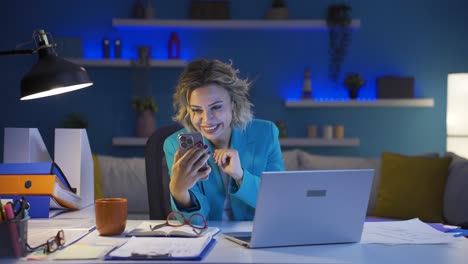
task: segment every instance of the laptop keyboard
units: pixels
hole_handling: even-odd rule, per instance
[[[251,237],[252,236],[236,236],[234,237],[240,240],[244,241],[248,243],[250,243]]]
[[[229,236],[245,242],[249,243],[251,239],[251,232],[234,232],[230,233],[226,233],[224,234]]]

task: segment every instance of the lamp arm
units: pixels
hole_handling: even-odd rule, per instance
[[[9,55],[26,54],[31,54],[35,52],[35,50],[33,49],[26,49],[24,50],[12,50],[4,51],[0,51],[0,56]]]

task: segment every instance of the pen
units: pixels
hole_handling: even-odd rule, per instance
[[[132,252],[131,254],[131,258],[134,259],[156,259],[165,258],[169,258],[172,256],[171,253],[167,253],[151,254],[143,254]]]
[[[13,209],[11,204],[9,203],[7,203],[4,207],[4,208],[6,215],[6,219],[9,220],[13,220],[15,217]]]
[[[459,228],[455,228],[457,229],[452,229],[446,232],[449,233],[453,233],[454,238],[455,237],[468,236],[468,230]]]
[[[15,256],[19,257],[21,255],[20,252],[19,242],[18,231],[16,227],[17,223],[12,222],[15,218],[15,217],[12,205],[8,202],[5,206],[5,211],[6,215],[11,238],[11,241],[13,248]]]

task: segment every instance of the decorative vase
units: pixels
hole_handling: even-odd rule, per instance
[[[350,99],[357,99],[359,91],[359,89],[362,87],[353,86],[351,87],[349,87],[348,90]]]
[[[152,4],[152,0],[147,0],[147,5],[145,9],[145,18],[148,19],[153,19],[154,17],[155,12],[153,7]]]
[[[156,128],[156,122],[153,111],[146,110],[142,112],[141,111],[137,119],[137,123],[136,132],[137,137],[148,137],[152,135]]]
[[[170,37],[168,43],[168,58],[171,59],[180,59],[180,40],[176,32],[172,32],[170,35]]]
[[[142,0],[135,0],[133,5],[132,8],[130,16],[132,18],[136,18],[136,19],[140,18],[144,18],[145,16],[145,9],[141,1]]]
[[[273,0],[272,5],[272,6],[267,12],[265,16],[265,19],[273,19],[271,20],[280,19],[288,19],[289,15],[288,9],[285,4],[284,1],[285,0]]]
[[[265,19],[274,20],[279,20],[288,19],[289,15],[287,7],[277,7],[269,9],[265,16]]]

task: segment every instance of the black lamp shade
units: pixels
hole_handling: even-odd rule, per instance
[[[26,75],[21,79],[21,100],[25,100],[34,99],[67,92],[87,87],[93,84],[89,77],[87,72],[84,68],[80,66],[58,57],[52,47],[51,47],[38,50],[39,57],[38,61]]]

